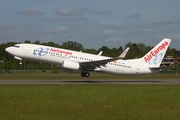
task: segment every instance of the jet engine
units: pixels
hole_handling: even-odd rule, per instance
[[[64,68],[69,69],[78,70],[80,67],[79,63],[73,61],[65,60],[67,61],[63,61],[62,66]]]

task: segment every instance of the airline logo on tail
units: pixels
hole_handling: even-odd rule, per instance
[[[164,53],[162,53],[158,55],[158,53],[160,53],[163,49],[167,48],[165,47],[168,46],[169,43],[166,41],[163,43],[154,50],[152,50],[149,54],[144,57],[144,59],[146,63],[152,59],[154,57],[155,57],[154,60],[154,64],[160,63],[156,61],[161,61],[162,57]],[[149,62],[149,64],[150,64],[150,63]]]

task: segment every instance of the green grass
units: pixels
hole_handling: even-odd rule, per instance
[[[57,120],[161,120],[179,120],[180,118],[180,86],[172,85],[132,85],[0,85],[0,119],[5,120]]]
[[[0,85],[0,119],[5,120],[62,120],[119,120],[157,120],[161,119],[166,120],[180,120],[180,86],[176,85],[66,85],[60,84],[62,85]],[[116,76],[104,74],[98,74],[92,73],[90,78],[83,78],[78,74],[63,74],[65,73],[57,74],[44,73],[38,74],[33,73],[29,74],[16,74],[0,74],[0,80],[69,80],[99,80],[110,79],[108,80],[116,79],[120,80],[129,79],[136,79],[140,80],[147,79],[180,79],[180,74],[159,74],[144,76]]]

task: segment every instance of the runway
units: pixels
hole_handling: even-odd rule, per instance
[[[107,84],[116,85],[180,85],[180,80],[0,80],[0,85],[55,85],[72,84],[93,84],[95,85],[100,84],[104,84],[109,85]]]

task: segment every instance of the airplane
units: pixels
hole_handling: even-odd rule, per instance
[[[20,60],[25,59],[42,62],[54,64],[58,65],[63,68],[75,70],[82,70],[81,75],[83,77],[89,77],[90,75],[89,71],[103,72],[104,73],[118,75],[145,75],[153,73],[157,73],[160,72],[160,65],[168,48],[169,44],[170,46],[171,39],[167,38],[165,38],[145,55],[143,57],[134,59],[124,60],[120,56],[115,58],[111,57],[102,56],[86,53],[71,50],[53,47],[41,45],[24,43],[19,44],[15,44],[14,46],[7,47],[5,50],[9,53],[13,55],[15,58]]]

